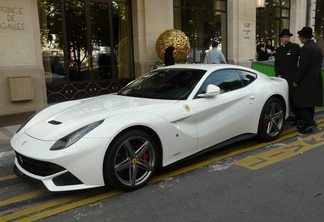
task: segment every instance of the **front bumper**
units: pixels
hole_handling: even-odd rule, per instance
[[[11,143],[16,155],[14,172],[21,178],[37,185],[44,185],[49,191],[65,191],[85,189],[104,186],[105,185],[103,177],[103,163],[106,150],[108,146],[107,143],[107,138],[83,138],[72,146],[60,151],[50,151],[50,148],[53,142],[47,141],[42,141],[31,137],[26,134],[22,134],[18,138],[14,136],[11,141]]]
[[[17,152],[15,152],[16,156],[15,163],[15,167],[14,171],[19,177],[24,179],[32,183],[38,185],[37,181],[41,182],[41,181],[46,179],[50,179],[54,185],[59,187],[62,186],[70,186],[74,185],[75,186],[83,184],[78,178],[64,168],[56,164],[48,162],[36,160],[24,156]],[[38,177],[37,179],[27,176],[26,171]]]

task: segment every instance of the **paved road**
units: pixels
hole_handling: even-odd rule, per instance
[[[23,221],[35,220],[46,221],[112,221],[116,222],[139,221],[167,222],[171,221],[188,222],[204,221],[235,222],[258,222],[262,221],[277,222],[324,222],[324,167],[323,163],[324,153],[324,118],[320,112],[316,117],[320,126],[314,133],[307,135],[301,135],[294,129],[287,125],[282,137],[273,143],[265,143],[261,144],[252,140],[221,149],[198,158],[175,166],[162,172],[154,178],[155,182],[139,190],[126,193],[102,188],[83,191],[59,193],[52,193],[27,184],[14,177],[10,178],[13,154],[7,144],[0,144],[0,221],[19,221],[19,217]]]
[[[92,218],[98,221],[157,221],[166,222],[170,221],[193,222],[205,221],[232,222],[258,222],[262,221],[281,222],[324,222],[324,168],[323,164],[324,146],[317,147],[298,154],[294,156],[254,170],[236,164],[247,157],[254,157],[281,147],[286,143],[296,139],[300,141],[304,139],[301,135],[289,140],[285,141],[247,153],[225,159],[220,161],[175,177],[171,177],[137,191],[116,196],[48,218],[43,221],[87,221]],[[322,138],[324,134],[321,130],[320,134]]]

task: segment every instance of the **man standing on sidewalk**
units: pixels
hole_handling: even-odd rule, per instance
[[[294,34],[290,33],[289,29],[283,29],[279,36],[282,44],[276,49],[275,60],[275,64],[274,62],[276,76],[287,80],[289,89],[289,95],[290,109],[292,109],[293,104],[294,92],[293,81],[297,71],[298,64],[300,52],[300,48],[299,44],[290,42],[290,38]],[[295,119],[293,115],[290,115],[290,120],[294,121]]]
[[[293,108],[297,119],[301,121],[297,128],[300,133],[309,133],[313,131],[316,127],[316,123],[314,119],[315,106],[323,106],[323,86],[321,69],[322,67],[322,51],[320,47],[316,44],[312,38],[314,37],[312,27],[303,27],[302,30],[298,31],[299,38],[302,44],[304,44],[300,52],[300,57],[298,70],[297,74],[294,79],[293,85],[294,89],[294,99]]]

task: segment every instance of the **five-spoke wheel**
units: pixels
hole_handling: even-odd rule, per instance
[[[273,97],[268,100],[265,104],[262,111],[260,118],[258,131],[258,135],[261,140],[266,141],[270,141],[274,140],[278,138],[283,129],[285,117],[285,109],[283,104],[282,101],[277,98]]]
[[[149,134],[140,130],[132,130],[126,132],[119,136],[113,141],[106,154],[104,166],[104,172],[106,183],[116,188],[124,190],[132,190],[137,189],[145,185],[155,172],[158,160],[158,150],[155,142]]]

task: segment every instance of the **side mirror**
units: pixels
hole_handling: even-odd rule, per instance
[[[220,94],[220,88],[218,86],[211,84],[210,84],[207,86],[206,93],[202,94],[199,94],[198,97],[204,98],[209,97],[213,97]]]

